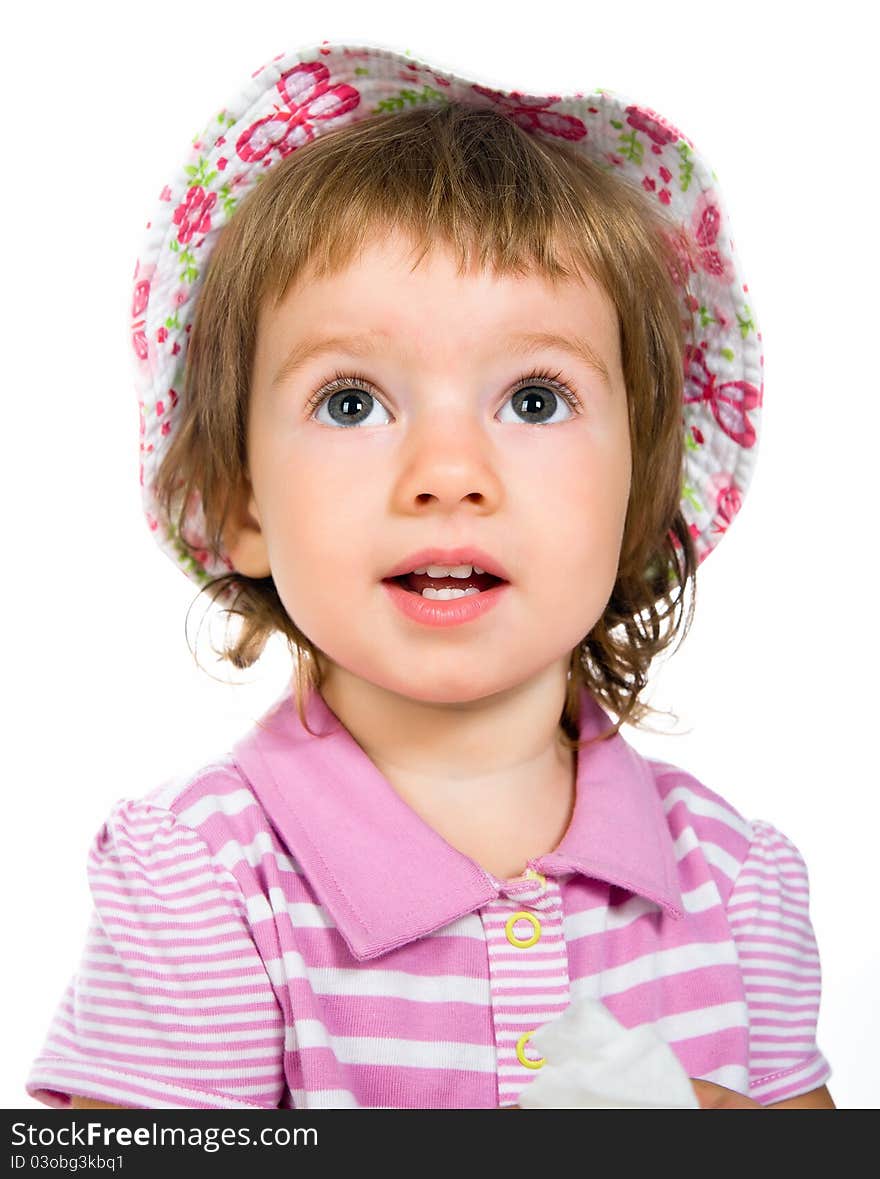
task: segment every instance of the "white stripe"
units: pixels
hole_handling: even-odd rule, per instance
[[[688,945],[645,954],[631,962],[601,971],[601,994],[606,995],[622,993],[641,983],[653,981],[689,971],[719,965],[734,965],[738,963],[735,946],[730,942],[713,943],[692,943]],[[588,993],[584,988],[584,980],[572,980],[572,998]]]
[[[724,1065],[716,1069],[701,1074],[699,1079],[703,1079],[733,1090],[738,1093],[749,1096],[748,1070],[740,1065]]]
[[[247,1102],[246,1095],[263,1096],[262,1088],[243,1086],[242,1093],[235,1096],[223,1095],[180,1086],[169,1085],[151,1078],[137,1078],[102,1066],[92,1060],[79,1061],[66,1057],[62,1060],[38,1060],[29,1080],[34,1085],[66,1092],[72,1092],[100,1099],[111,1095],[117,1103],[143,1108],[184,1108],[196,1101],[211,1108],[254,1108],[254,1102]],[[152,1094],[148,1105],[143,1105],[144,1097],[131,1087],[133,1081],[141,1082]],[[75,1078],[75,1088],[71,1088],[71,1078]],[[100,1085],[102,1079],[111,1087]]]
[[[167,963],[176,958],[192,959],[197,955],[204,960],[193,965],[193,969],[213,970],[222,968],[224,962],[231,967],[240,961],[240,953],[245,952],[254,953],[254,944],[246,935],[235,938],[224,938],[221,945],[210,939],[202,946],[197,945],[191,937],[187,937],[183,946],[162,946],[160,961]],[[144,960],[145,970],[156,958],[156,947],[150,944],[144,945],[124,936],[115,937],[112,944],[94,941],[88,944],[82,958],[83,965],[90,965],[96,969],[113,966],[124,969],[126,964]],[[224,958],[209,956],[213,954],[225,954]],[[125,953],[118,953],[124,949]]]
[[[254,1027],[232,1032],[224,1022],[222,1029],[200,1033],[189,1027],[185,1030],[179,1030],[179,1023],[175,1018],[173,1025],[164,1028],[160,1025],[147,1029],[159,1043],[178,1043],[214,1045],[220,1048],[225,1043],[252,1044],[258,1030],[262,1027],[264,1036],[277,1035],[281,1046],[282,1027],[280,1014],[275,1026],[268,1026],[264,1018],[262,1024],[255,1021]],[[112,1028],[109,1020],[100,1021],[84,1018],[83,1013],[78,1010],[74,1021],[72,1013],[69,1022],[74,1023],[77,1031],[82,1029],[96,1033],[113,1031],[116,1036],[122,1037],[127,1035],[144,1037],[144,1027],[119,1024],[119,1018],[114,1017]],[[60,1022],[55,1035],[65,1034],[76,1040],[76,1035],[67,1028],[67,1021]],[[270,1049],[253,1049],[254,1055],[265,1054]],[[106,1040],[93,1042],[106,1044]],[[236,1050],[236,1058],[241,1054]]]
[[[378,997],[392,999],[403,999],[427,1003],[442,1003],[459,1002],[489,1006],[489,978],[471,978],[455,975],[420,976],[401,971],[356,968],[308,967],[298,951],[287,951],[279,958],[265,959],[263,963],[270,979],[278,986],[295,979],[306,979],[314,994],[350,997]]]
[[[395,1037],[362,1037],[330,1036],[322,1023],[312,1020],[297,1021],[295,1036],[290,1036],[285,1046],[288,1051],[326,1048],[331,1050],[338,1061],[347,1064],[416,1067],[440,1071],[455,1069],[491,1073],[495,1071],[496,1060],[494,1047],[440,1040],[419,1041]]]
[[[704,855],[707,862],[722,871],[731,882],[736,880],[741,867],[741,862],[715,843],[704,839],[702,846]]]
[[[106,1054],[138,1057],[144,1063],[152,1062],[160,1066],[159,1071],[168,1076],[198,1075],[202,1077],[231,1078],[258,1075],[267,1071],[266,1060],[273,1058],[273,1047],[250,1048],[238,1046],[234,1054],[234,1060],[264,1061],[246,1068],[237,1065],[219,1064],[215,1067],[178,1068],[170,1062],[177,1060],[215,1062],[221,1052],[227,1061],[230,1055],[225,1048],[222,1036],[218,1036],[212,1049],[206,1050],[189,1049],[186,1045],[175,1046],[163,1038],[150,1045],[136,1044],[115,1040],[111,1043],[79,1033],[73,1038],[79,1051],[87,1050],[99,1059],[107,1059]],[[62,1056],[71,1048],[50,1038],[46,1047],[52,1047]],[[119,1061],[118,1067],[125,1068],[129,1063]],[[281,1034],[278,1028],[278,1050],[281,1045]],[[115,1029],[118,1036],[124,1035],[123,1029]]]
[[[110,886],[117,885],[122,880],[134,887],[147,889],[164,881],[170,881],[176,877],[184,877],[169,884],[164,890],[171,895],[206,884],[216,888],[217,884],[217,873],[208,866],[202,868],[191,861],[172,868],[146,872],[138,865],[126,865],[124,873],[117,862],[110,861],[92,868],[90,875],[93,885]]]
[[[295,1089],[291,1093],[294,1108],[335,1109],[355,1109],[360,1108],[354,1096],[350,1091],[342,1089],[312,1090]],[[388,1106],[369,1107],[370,1108],[396,1108]]]
[[[754,998],[752,988],[756,986],[768,986],[777,987],[794,993],[812,990],[818,991],[820,980],[818,975],[808,976],[795,980],[787,979],[781,979],[775,976],[766,975],[759,971],[754,971],[747,967],[743,967],[743,974],[745,983],[750,999]],[[780,997],[778,993],[775,997],[778,1003]]]
[[[748,1028],[748,1009],[746,1003],[739,1001],[732,1001],[665,1016],[653,1021],[647,1021],[667,1043],[678,1042],[731,1029]]]
[[[138,921],[145,917],[150,921],[161,920],[163,914],[174,917],[182,916],[183,922],[202,919],[199,896],[176,897],[163,890],[151,890],[138,884],[136,892],[125,887],[123,882],[122,887],[112,888],[106,885],[92,887],[92,895],[103,916],[111,914],[133,917]],[[224,906],[227,911],[237,898],[226,896],[216,888],[216,877],[211,887],[201,889],[201,900],[212,902],[215,906]],[[163,912],[154,912],[160,905]]]
[[[266,855],[272,857],[279,872],[300,875],[300,868],[291,857],[280,850],[277,843],[269,833],[260,831],[250,843],[242,845],[236,838],[229,838],[214,854],[214,858],[229,871],[240,863],[245,862],[252,868],[259,866]]]
[[[129,1006],[124,1004],[108,1008],[100,1002],[92,1002],[88,993],[76,995],[76,1021],[86,1013],[106,1022],[110,1019],[122,1019],[135,1021],[139,1025],[152,1025],[148,1030],[170,1029],[161,1033],[167,1034],[180,1027],[180,1013],[173,1010],[168,1012],[152,1011],[146,1008]],[[246,1010],[233,1014],[223,1015],[220,1024],[223,1035],[229,1022],[253,1024],[255,1030],[260,1030],[268,1024],[273,1024],[279,1016],[279,1008],[274,1000],[251,999],[245,1003]],[[186,1029],[198,1027],[213,1029],[219,1024],[217,1013],[203,1014],[188,1012],[186,1016]],[[67,1002],[61,1010],[70,1019],[74,1019],[72,1003]],[[216,1035],[215,1031],[208,1031],[206,1035]],[[248,1036],[253,1037],[254,1031],[248,1031]],[[130,999],[130,994],[124,997]]]
[[[241,788],[225,794],[206,794],[178,814],[179,821],[191,828],[198,828],[209,818],[217,814],[233,817],[239,815],[250,807],[258,808],[261,820],[265,823],[265,818],[256,798],[249,789]]]
[[[185,930],[189,936],[190,929],[188,922],[199,923],[212,919],[231,916],[228,902],[224,899],[214,897],[212,906],[187,914],[178,912],[174,915],[168,911],[153,912],[147,909],[139,910],[134,907],[118,907],[108,903],[100,905],[100,913],[104,926],[109,929],[114,927],[117,921],[127,921],[131,924],[154,927],[165,927],[179,932]],[[272,916],[265,899],[261,897],[263,905],[270,916]],[[192,930],[196,936],[204,936],[204,930]],[[236,928],[241,929],[241,919],[235,922]],[[149,936],[154,936],[152,927]],[[121,927],[123,933],[126,927]]]
[[[747,985],[748,997],[751,1008],[755,1014],[765,1018],[772,1018],[775,1008],[783,1009],[778,1005],[785,1004],[784,1009],[806,1016],[818,1009],[819,1001],[818,993],[814,996],[806,996],[796,1001],[793,995],[789,996],[784,993],[780,995],[779,990],[784,988],[780,987],[779,980],[773,980],[765,985],[774,985],[777,989],[773,991],[754,991]],[[817,992],[820,988],[814,987]]]
[[[129,976],[135,976],[147,972],[158,972],[164,976],[171,975],[178,976],[184,973],[203,974],[219,973],[252,967],[254,962],[253,943],[242,938],[238,944],[242,952],[239,957],[229,957],[192,962],[192,947],[175,947],[173,951],[165,951],[160,958],[140,949],[136,952],[145,955],[135,960],[130,953],[125,955],[124,961],[110,956],[99,957],[86,953],[82,959],[80,973],[90,973],[96,978],[108,978],[117,973]],[[173,962],[174,957],[184,958],[185,962]],[[222,950],[227,951],[232,947],[225,943]]]
[[[150,929],[146,949],[153,943],[162,941],[185,940],[192,948],[194,952],[201,952],[201,946],[220,948],[224,948],[228,945],[236,945],[241,937],[243,925],[241,919],[229,915],[227,920],[207,927],[195,929],[183,923],[166,927],[156,926]],[[110,944],[104,936],[93,932],[94,946],[106,944],[132,945],[136,949],[137,927],[133,930],[119,925]],[[219,939],[224,939],[222,947],[213,944]],[[140,948],[143,952],[145,947],[140,944]],[[229,936],[236,935],[235,939]]]
[[[751,843],[752,837],[752,824],[744,820],[730,808],[722,803],[705,797],[684,785],[679,785],[670,790],[663,800],[664,811],[667,815],[678,802],[683,802],[689,814],[712,818],[719,821]]]
[[[496,1012],[509,1008],[518,1007],[525,1007],[532,1009],[543,1007],[552,1008],[561,1004],[567,1004],[569,996],[565,995],[527,991],[527,993],[517,996],[499,995],[493,987],[493,1007]]]
[[[207,1002],[204,996],[193,998],[186,998],[179,996],[170,997],[166,992],[153,995],[139,991],[136,998],[145,1008],[168,1007],[175,1009],[203,1011]],[[102,1001],[111,999],[131,1002],[134,997],[130,988],[96,988],[83,979],[76,989],[78,998],[85,996],[91,1000],[91,1009],[97,1012],[101,1010],[103,1005]],[[244,984],[239,982],[239,994],[212,996],[209,1001],[212,1008],[239,1006],[247,1007],[258,1000],[253,994],[241,993]],[[105,1009],[110,1013],[119,1009],[114,1007]],[[273,995],[273,1005],[277,1008]]]
[[[234,992],[241,995],[240,1002],[246,1004],[253,995],[254,990],[266,982],[265,972],[260,968],[252,968],[250,974],[243,974],[233,980],[224,975],[208,980],[201,977],[198,969],[194,967],[191,978],[181,973],[167,972],[159,977],[149,977],[133,971],[121,977],[81,974],[77,981],[78,991],[87,991],[94,996],[124,996],[130,1000],[136,995],[142,1002],[178,1004],[184,994],[202,995],[202,1006],[214,1005],[221,1001],[217,994]],[[204,993],[210,990],[212,994],[207,998]]]
[[[815,968],[819,963],[819,955],[814,942],[805,942],[801,937],[782,937],[778,930],[775,936],[768,934],[765,938],[755,930],[749,930],[751,937],[736,937],[736,946],[741,954],[779,954],[783,962],[792,962],[795,967],[797,963],[806,962]]]
[[[219,760],[202,766],[194,770],[176,775],[166,783],[150,793],[141,801],[171,810],[171,804],[191,786],[198,782],[204,782],[208,777],[217,776],[228,782],[238,784],[241,779],[232,760]]]

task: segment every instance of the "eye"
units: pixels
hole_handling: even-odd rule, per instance
[[[370,423],[369,418],[375,406],[384,407],[373,384],[365,377],[358,374],[337,372],[330,383],[322,386],[310,397],[306,408],[319,422],[318,411],[325,408],[329,419],[321,422],[347,428]],[[557,411],[562,407],[574,414],[582,413],[582,409],[572,384],[561,372],[551,374],[542,370],[529,373],[519,378],[509,400],[514,407],[514,413],[524,415],[515,419],[537,425],[553,424],[558,420]]]

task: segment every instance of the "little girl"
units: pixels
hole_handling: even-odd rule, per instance
[[[803,860],[789,840],[765,821],[750,821],[684,770],[640,756],[618,732],[651,712],[641,698],[653,657],[688,630],[697,567],[730,527],[752,475],[762,399],[761,343],[711,168],[668,120],[604,91],[564,98],[493,90],[388,50],[325,45],[273,59],[195,141],[189,162],[163,191],[135,277],[133,328],[141,412],[141,480],[149,524],[164,551],[238,621],[224,654],[237,668],[252,665],[274,631],[285,636],[295,660],[291,688],[235,746],[194,775],[117,805],[93,844],[88,867],[95,909],[87,947],[28,1080],[28,1093],[49,1105],[223,1108],[512,1107],[544,1063],[528,1040],[578,998],[599,999],[624,1026],[652,1025],[671,1047],[704,1105],[834,1108],[825,1085],[831,1072],[815,1041],[820,976]]]

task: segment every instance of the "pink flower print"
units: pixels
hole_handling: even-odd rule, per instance
[[[742,503],[742,491],[732,482],[731,484],[719,490],[716,505],[716,512],[720,519],[728,526],[740,510]]]
[[[150,280],[140,279],[135,283],[132,306],[132,317],[136,319],[143,314],[148,302],[150,286]]]
[[[715,376],[708,370],[702,346],[686,345],[685,369],[684,404],[708,403],[717,423],[726,435],[744,448],[751,448],[756,442],[756,433],[747,415],[749,410],[762,405],[762,390],[745,381],[734,381],[717,384]]]
[[[682,229],[675,231],[664,231],[664,235],[674,254],[674,261],[670,261],[669,272],[676,285],[682,288],[686,288],[688,279],[691,274],[696,272],[696,267],[694,259],[694,251],[687,235]]]
[[[146,338],[144,313],[149,302],[150,286],[153,275],[155,271],[155,265],[143,269],[139,259],[135,268],[132,302],[132,346],[138,361],[142,363],[148,361],[149,355],[148,343]]]
[[[713,192],[702,192],[695,205],[692,220],[692,229],[697,248],[697,261],[702,270],[728,284],[733,278],[732,262],[724,257],[716,245],[722,224],[722,213]]]
[[[653,142],[655,151],[668,144],[676,142],[683,137],[674,126],[655,112],[649,109],[636,106],[628,106],[626,110],[626,120],[631,126],[647,135]]]
[[[259,162],[275,147],[282,157],[315,138],[313,123],[319,120],[337,119],[359,105],[361,96],[356,89],[343,83],[329,86],[330,71],[321,61],[299,63],[279,79],[277,86],[283,106],[276,106],[273,113],[255,122],[240,135],[236,143],[236,152],[245,163]]]
[[[743,493],[735,481],[731,472],[723,471],[712,476],[708,482],[708,494],[714,497],[714,512],[712,527],[716,545],[740,510],[743,502]]]
[[[527,132],[541,131],[546,134],[573,141],[586,137],[587,129],[584,123],[576,117],[547,109],[561,100],[558,96],[536,97],[525,97],[517,91],[507,95],[497,90],[473,84],[471,89],[499,105],[504,113]]]
[[[701,247],[709,247],[714,245],[717,239],[722,219],[721,212],[717,204],[712,198],[713,194],[709,192],[702,192],[695,205],[693,217],[694,238]]]
[[[188,188],[185,200],[175,209],[172,220],[178,227],[178,241],[182,244],[188,244],[196,232],[203,236],[211,229],[211,211],[217,203],[217,194],[213,192],[207,193],[201,185],[194,185]]]

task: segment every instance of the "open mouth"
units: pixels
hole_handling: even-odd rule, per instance
[[[392,581],[411,593],[432,597],[438,596],[442,598],[483,592],[501,584],[507,584],[503,580],[488,573],[477,574],[472,571],[470,575],[463,577],[445,577],[433,578],[425,574],[412,573],[385,580]],[[459,591],[459,594],[448,594],[443,591]],[[433,591],[426,595],[424,591]]]

